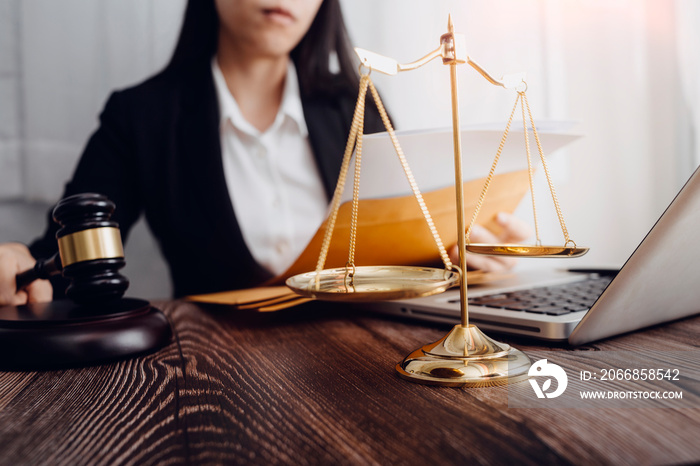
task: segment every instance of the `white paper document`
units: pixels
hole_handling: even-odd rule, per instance
[[[426,192],[455,185],[454,166],[453,133],[451,128],[411,131],[396,131],[399,142],[420,190]],[[360,199],[375,199],[407,195],[411,193],[411,189],[387,132],[363,135],[360,190]],[[463,181],[485,177],[489,173],[505,128],[505,123],[463,126],[461,131],[463,168]],[[513,121],[496,170],[497,174],[527,169],[527,159],[522,121]],[[537,131],[546,157],[582,136],[571,131],[572,122],[552,122],[537,123]],[[343,202],[352,199],[352,192],[355,158],[353,157],[344,187]],[[534,135],[531,129],[528,134],[533,167],[541,167],[538,150]]]

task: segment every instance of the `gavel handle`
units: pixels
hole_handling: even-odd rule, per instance
[[[17,274],[16,279],[17,291],[24,289],[37,279],[47,279],[54,275],[59,274],[62,268],[61,263],[60,256],[57,254],[48,259],[42,260],[38,260],[33,268]]]

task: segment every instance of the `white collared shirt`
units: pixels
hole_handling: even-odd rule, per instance
[[[295,68],[290,59],[281,104],[273,124],[262,133],[245,119],[227,86],[215,56],[212,67],[220,112],[220,135],[225,178],[237,220],[248,248],[257,262],[275,275],[283,273],[295,260],[306,246],[326,216],[327,198],[308,138]]]

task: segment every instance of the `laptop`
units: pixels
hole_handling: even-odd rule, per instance
[[[469,320],[486,332],[496,332],[579,345],[700,313],[700,253],[698,248],[700,227],[700,168],[698,168],[623,266],[619,270],[543,270],[515,274],[511,277],[488,285],[469,287]],[[460,322],[459,289],[452,289],[442,294],[412,299],[366,303],[363,307],[372,311],[427,321],[456,324]]]

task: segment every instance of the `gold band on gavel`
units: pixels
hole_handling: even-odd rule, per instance
[[[67,235],[58,239],[58,243],[62,266],[65,267],[75,263],[99,259],[119,258],[124,256],[123,248],[119,229],[114,227],[102,227],[77,232]]]

